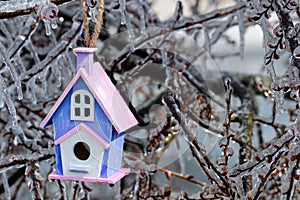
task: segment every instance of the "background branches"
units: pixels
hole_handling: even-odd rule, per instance
[[[255,0],[251,1],[231,0],[179,1],[168,7],[164,0],[164,8],[157,9],[160,1],[122,0],[104,1],[104,8],[100,7],[100,0],[59,0],[23,1],[9,0],[0,2],[0,199],[208,199],[299,199],[300,186],[300,146],[299,142],[300,128],[300,83],[299,70],[300,49],[299,45],[300,19],[298,2],[293,0]],[[104,10],[103,23],[99,37],[93,37],[97,50],[95,60],[100,62],[111,79],[128,103],[131,110],[140,124],[126,133],[123,165],[131,169],[132,173],[115,185],[96,184],[76,181],[49,181],[48,176],[55,167],[52,128],[42,129],[38,126],[76,73],[73,48],[84,45],[84,36],[93,34],[89,31],[97,27],[98,12]],[[246,49],[249,44],[247,32],[257,30],[253,38],[262,33],[265,56],[262,60],[255,60],[254,68],[259,68],[259,62],[263,63],[261,73],[257,74],[243,66],[237,66],[233,72],[223,67],[221,72],[215,65],[221,65],[231,58],[246,58],[251,56]],[[174,12],[166,17],[161,16],[170,10]],[[84,22],[84,15],[88,22]]]

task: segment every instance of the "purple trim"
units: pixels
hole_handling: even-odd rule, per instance
[[[63,141],[75,133],[79,130],[81,129],[85,130],[88,134],[95,138],[97,142],[103,146],[103,148],[108,149],[110,145],[109,143],[108,143],[103,139],[96,133],[90,128],[85,124],[84,123],[80,123],[80,124],[72,129],[64,135],[57,139],[54,143],[56,145],[60,144]]]
[[[80,47],[82,48],[77,48],[73,50],[77,55],[76,54],[77,60],[77,65],[76,63],[77,69],[78,72],[80,68],[84,68],[89,75],[91,75],[93,72],[93,64],[94,60],[93,57],[93,53],[98,49],[94,48],[84,48]]]
[[[56,171],[54,171],[49,175],[49,179],[54,179],[67,180],[80,181],[95,182],[102,183],[106,183],[113,184],[117,182],[125,176],[130,173],[130,169],[126,168],[121,168],[118,172],[107,178],[89,177],[75,177],[60,175],[57,174]]]
[[[89,76],[85,69],[81,68],[74,77],[69,84],[57,101],[48,114],[44,119],[40,125],[41,128],[44,128],[49,122],[52,116],[63,101],[74,85],[77,81],[79,77],[82,77],[84,81],[87,85],[90,90],[105,113],[114,126],[118,133],[124,132],[126,130],[134,126],[138,123],[134,116],[131,112],[127,105],[109,78],[104,70],[99,63],[93,63],[93,73]]]
[[[76,53],[93,53],[98,50],[96,49],[98,48],[91,48],[83,47],[79,47],[72,50]]]

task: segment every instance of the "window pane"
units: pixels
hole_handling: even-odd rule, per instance
[[[90,108],[86,108],[85,107],[84,112],[85,117],[89,117],[90,115]]]
[[[85,104],[90,104],[90,97],[86,95],[85,96]]]
[[[78,103],[79,105],[80,101],[80,94],[77,94],[75,97],[75,103]]]
[[[80,116],[80,108],[75,108],[75,116]]]

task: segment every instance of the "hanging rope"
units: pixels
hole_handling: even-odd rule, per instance
[[[92,38],[90,37],[89,30],[89,24],[86,9],[86,5],[85,0],[81,0],[83,17],[84,27],[84,32],[85,46],[88,47],[94,47],[96,46],[96,42],[101,30],[101,27],[103,22],[102,15],[103,17],[104,7],[104,0],[100,0],[100,4],[98,10],[98,14],[96,20],[96,25],[95,25],[93,33]]]

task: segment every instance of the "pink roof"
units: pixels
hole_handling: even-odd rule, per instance
[[[81,129],[85,130],[85,132],[92,136],[97,142],[103,146],[103,148],[108,149],[110,145],[96,133],[93,130],[83,123],[80,123],[80,124],[72,129],[64,135],[57,139],[54,143],[57,145],[59,144],[70,136],[76,133]]]
[[[44,119],[40,125],[41,128],[44,128],[48,123],[59,106],[77,81],[80,76],[87,85],[90,90],[101,107],[114,126],[117,132],[120,133],[132,127],[138,123],[134,116],[130,110],[122,97],[117,90],[104,70],[98,62],[93,64],[93,73],[89,75],[84,68],[80,68],[79,70],[59,98],[48,114]]]

